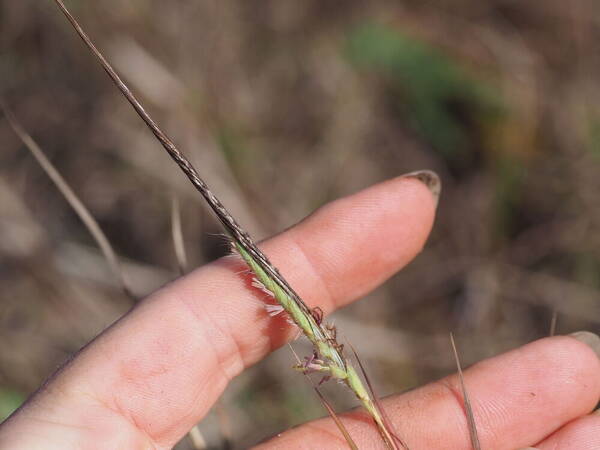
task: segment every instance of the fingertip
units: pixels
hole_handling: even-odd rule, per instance
[[[442,189],[441,178],[434,171],[428,170],[419,170],[401,176],[400,178],[409,179],[415,179],[419,181],[427,187],[432,195],[437,205]]]
[[[537,342],[544,343],[551,342],[552,346],[547,349],[547,356],[555,361],[555,365],[565,371],[566,375],[570,375],[576,380],[580,379],[586,381],[585,386],[589,389],[587,390],[593,407],[600,396],[600,377],[596,377],[600,370],[600,361],[597,351],[600,338],[592,333],[588,332],[578,332],[568,336],[559,336],[543,339]]]
[[[587,346],[589,350],[592,350],[595,354],[597,358],[600,358],[600,336],[591,332],[587,331],[580,331],[569,334],[569,337],[571,337]],[[600,364],[600,359],[598,359],[598,363]]]
[[[409,262],[422,250],[433,225],[437,200],[425,183],[413,177],[400,176],[383,182],[323,206],[296,227],[285,233],[309,256],[311,265],[315,267],[335,297],[344,299],[346,303],[360,297],[392,275]]]
[[[546,397],[555,399],[561,407],[561,415],[563,420],[570,420],[588,413],[594,408],[600,398],[600,379],[597,375],[600,370],[600,361],[594,351],[586,344],[571,336],[556,336],[539,340],[522,347],[522,351],[526,352],[524,360],[532,380],[537,380],[537,385],[541,393]]]

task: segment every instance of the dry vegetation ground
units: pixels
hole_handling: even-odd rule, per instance
[[[600,52],[600,5],[592,0],[520,2],[514,0],[358,1],[151,0],[73,1],[68,2],[86,28],[194,162],[212,187],[255,237],[265,237],[295,222],[323,203],[389,177],[420,168],[436,169],[445,184],[437,222],[427,249],[407,269],[363,301],[336,315],[335,321],[360,352],[383,394],[410,388],[454,370],[447,332],[455,330],[462,361],[466,364],[548,334],[553,310],[558,311],[557,333],[599,328],[600,316]],[[194,267],[225,253],[219,226],[93,60],[51,2],[0,0],[0,89],[3,97],[96,217],[123,259],[137,295],[143,295],[177,275],[176,262],[170,238],[170,196],[179,196],[188,255]],[[0,413],[4,414],[41,383],[56,366],[130,307],[86,230],[4,121],[0,118]],[[241,448],[324,411],[301,376],[288,369],[294,361],[286,348],[235,381],[225,396],[224,408],[232,423],[235,446]],[[210,441],[217,442],[214,416],[201,426]],[[352,405],[352,398],[335,399],[341,407]]]

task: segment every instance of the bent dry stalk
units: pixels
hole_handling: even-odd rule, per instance
[[[327,377],[334,378],[349,387],[373,419],[383,440],[388,448],[397,450],[400,446],[407,448],[393,433],[375,399],[366,388],[357,372],[343,352],[343,346],[337,342],[335,328],[322,324],[322,314],[318,308],[310,309],[270,262],[248,234],[238,223],[209,188],[192,165],[146,111],[139,101],[97,48],[65,6],[62,0],[54,0],[86,45],[94,55],[120,91],[127,99],[167,152],[207,202],[232,239],[235,248],[266,290],[270,292],[314,346],[314,356],[306,360],[304,370],[312,369],[322,373]]]

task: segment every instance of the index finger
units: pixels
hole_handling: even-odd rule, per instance
[[[90,428],[110,421],[109,428],[118,427],[121,439],[148,440],[160,447],[169,447],[175,443],[204,415],[232,377],[290,339],[290,327],[280,320],[274,320],[265,313],[263,295],[249,287],[248,281],[239,275],[240,264],[230,259],[222,259],[199,269],[162,289],[146,300],[92,343],[47,386],[45,390],[8,423],[14,431],[34,421],[38,430],[41,418],[82,430],[76,437],[88,441]],[[401,177],[377,185],[323,207],[303,222],[260,246],[307,303],[329,312],[365,294],[402,267],[420,251],[432,225],[436,200],[424,184],[411,177]]]

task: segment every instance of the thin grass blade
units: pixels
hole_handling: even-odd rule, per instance
[[[555,335],[556,333],[556,329],[557,323],[558,313],[556,309],[555,308],[552,312],[551,322],[550,326],[549,335],[551,337]]]
[[[358,450],[358,447],[352,438],[350,434],[331,404],[328,402],[322,393],[307,374],[303,373],[306,379],[307,378],[313,389],[317,394],[322,404],[325,408],[332,419],[344,437],[349,446],[350,450]],[[289,343],[288,346],[295,357],[298,363],[298,364],[302,364],[301,360],[293,348]]]
[[[57,169],[46,156],[42,149],[24,129],[10,110],[4,104],[0,103],[0,107],[3,111],[9,125],[15,133],[34,157],[44,171],[53,182],[88,230],[100,248],[110,268],[118,282],[123,292],[135,302],[136,298],[129,287],[129,283],[122,269],[115,252],[110,242],[92,215]]]
[[[181,213],[179,200],[174,193],[171,200],[171,230],[173,245],[180,275],[184,275],[188,269],[187,255],[184,243],[181,219]]]
[[[351,450],[358,450],[358,447],[354,441],[343,423],[339,417],[336,413],[331,405],[326,399],[318,388],[318,387],[313,384],[313,389],[317,394],[321,402],[336,425],[342,434],[348,445]]]
[[[197,425],[191,429],[188,433],[192,446],[194,450],[204,450],[208,448],[208,445],[205,439],[201,433]]]
[[[462,391],[464,404],[467,415],[467,419],[471,443],[474,450],[481,450],[476,424],[470,400],[467,391],[459,358],[453,334],[450,332],[450,338],[454,356],[457,367],[458,375]]]
[[[379,397],[376,393],[364,366],[361,360],[352,344],[348,342],[354,357],[358,363],[362,374],[368,387],[374,402],[383,419],[385,425],[390,435],[396,443],[406,450],[410,450],[408,446],[397,434],[384,408],[379,399]]]
[[[174,193],[171,198],[171,231],[173,244],[179,271],[182,276],[188,271],[188,265],[186,249],[185,249],[181,217],[181,212],[179,200]],[[196,425],[187,433],[195,450],[203,450],[208,448],[206,441],[199,429],[200,428]],[[219,399],[214,406],[217,411],[218,422],[225,448],[230,448],[230,439],[228,434],[224,430],[226,430],[224,413]]]

